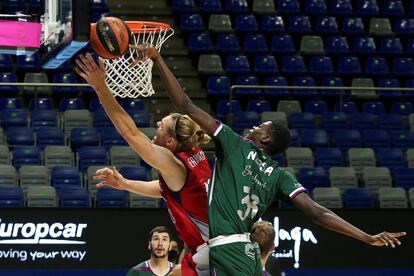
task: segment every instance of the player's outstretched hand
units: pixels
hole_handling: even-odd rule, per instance
[[[130,43],[129,48],[132,49],[133,49],[137,51],[138,55],[138,57],[128,66],[133,67],[141,61],[144,61],[148,59],[152,59],[152,60],[159,56],[159,53],[156,48],[152,46],[149,44],[135,45],[131,45]]]
[[[406,232],[399,232],[393,233],[387,232],[383,232],[372,236],[372,241],[369,243],[374,246],[390,246],[394,249],[396,245],[401,245],[401,243],[398,238],[406,235]]]
[[[101,59],[99,59],[98,65],[95,61],[89,51],[86,55],[80,54],[76,60],[76,64],[75,71],[83,78],[84,78],[96,91],[99,85],[105,84],[105,68],[103,63]]]
[[[95,180],[100,180],[102,181],[95,185],[99,188],[105,186],[110,186],[113,188],[121,190],[125,190],[126,186],[126,179],[117,171],[115,167],[112,169],[107,168],[99,169],[96,171],[96,175],[92,177]]]

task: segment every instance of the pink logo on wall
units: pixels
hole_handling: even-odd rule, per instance
[[[30,22],[15,21],[5,20],[0,20],[0,47],[19,47],[36,48],[40,48],[41,36],[41,29],[42,27],[40,23]]]

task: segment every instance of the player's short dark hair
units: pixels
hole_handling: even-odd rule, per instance
[[[163,226],[158,226],[156,227],[150,231],[149,237],[149,241],[151,241],[154,233],[156,232],[159,233],[167,233],[169,236],[170,241],[172,240],[172,236],[171,232],[167,227]]]
[[[273,248],[274,247],[275,231],[273,226],[270,222],[266,221],[258,221],[253,225],[250,238],[252,242],[257,242],[259,246],[261,253],[263,257],[267,255]]]
[[[289,129],[283,124],[276,122],[272,121],[270,129],[270,133],[269,133],[272,138],[272,141],[268,144],[267,148],[267,152],[272,155],[281,153],[285,151],[288,147],[290,143],[291,137]]]

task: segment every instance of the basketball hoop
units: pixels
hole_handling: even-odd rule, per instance
[[[106,75],[106,82],[114,96],[136,98],[139,96],[146,97],[153,95],[155,93],[151,83],[152,79],[152,73],[153,61],[149,59],[143,61],[139,61],[134,67],[129,67],[138,56],[138,50],[130,49],[123,56],[117,59],[102,59],[105,65]],[[174,32],[174,31],[167,23],[138,21],[125,21],[132,33],[132,41],[129,43],[136,45],[148,44],[153,46],[160,52],[162,45]]]

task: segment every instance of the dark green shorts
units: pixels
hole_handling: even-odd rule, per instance
[[[210,249],[210,256],[209,254],[210,261],[211,275],[224,276],[238,275],[255,276],[262,276],[262,267],[259,246],[255,243],[238,242],[212,247]]]

